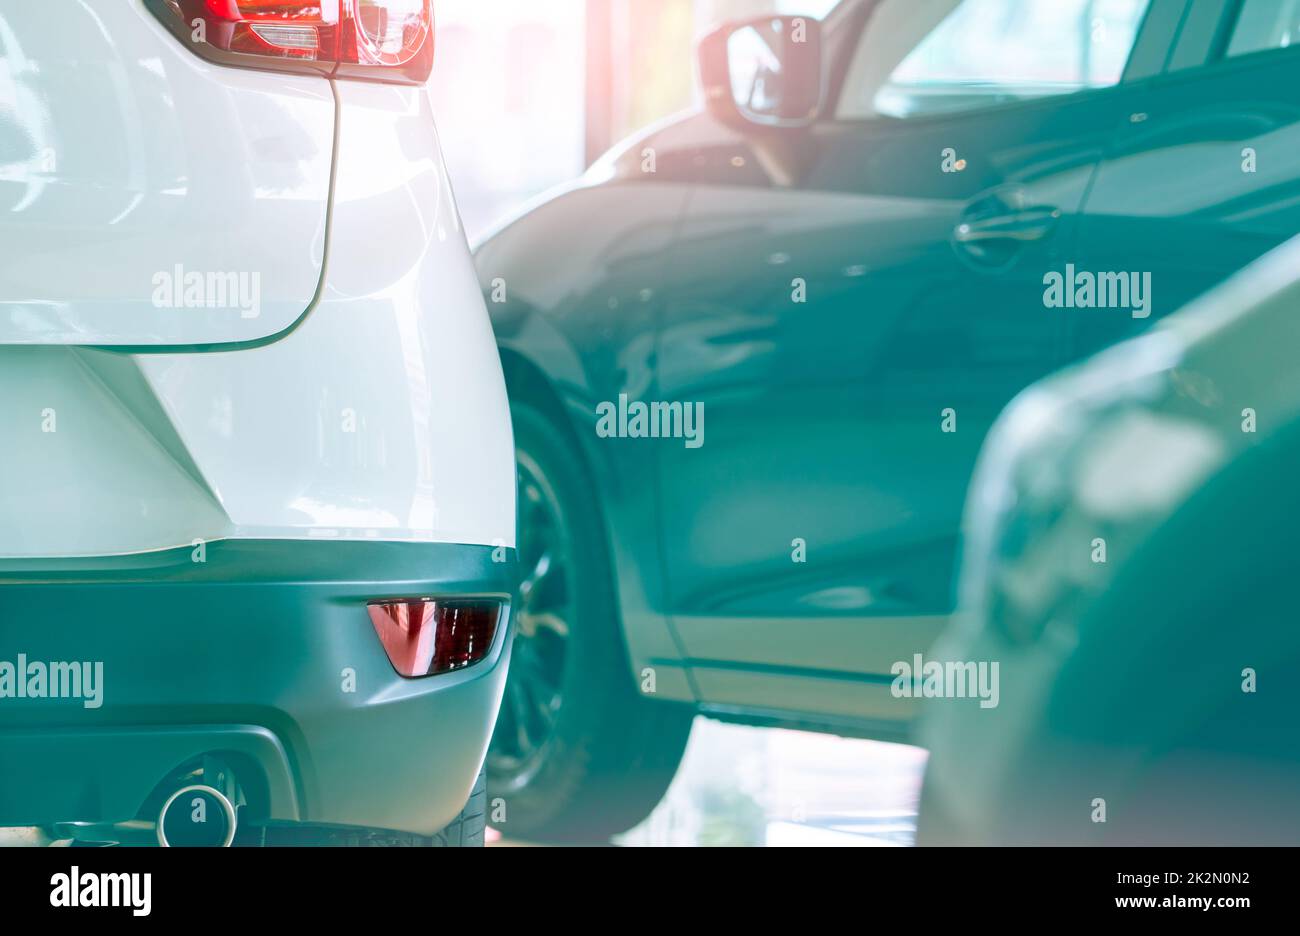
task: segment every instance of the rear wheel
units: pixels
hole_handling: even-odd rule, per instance
[[[506,803],[501,830],[506,836],[549,841],[602,841],[642,821],[662,798],[681,759],[694,713],[689,707],[647,700],[636,691],[624,645],[602,524],[585,465],[550,419],[528,405],[513,406],[519,485],[519,556],[523,576],[515,615],[516,635],[505,697],[488,758],[489,790]]]

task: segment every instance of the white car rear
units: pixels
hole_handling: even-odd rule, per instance
[[[241,806],[240,824],[360,826],[431,836],[456,819],[476,785],[504,680],[515,527],[513,443],[499,359],[444,167],[427,87],[434,41],[428,0],[126,0],[107,4],[45,0],[0,10],[0,584],[0,825],[90,824],[102,838],[127,819],[156,819],[160,801],[193,782]],[[34,664],[103,664],[98,705],[47,680],[43,695],[30,693]]]

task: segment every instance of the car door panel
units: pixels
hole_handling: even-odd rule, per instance
[[[708,417],[705,445],[659,447],[666,568],[673,619],[706,702],[742,705],[746,670],[759,682],[796,680],[804,692],[776,694],[803,710],[844,709],[845,673],[876,686],[893,662],[926,650],[950,610],[959,518],[975,456],[992,421],[1015,394],[1061,361],[1061,319],[1043,306],[1043,274],[1070,252],[1079,208],[1105,144],[1122,116],[1103,93],[916,124],[823,127],[797,186],[707,185],[693,192],[671,265],[676,282],[660,331],[659,392],[664,399],[701,401]],[[989,198],[1014,214],[1041,207],[1058,214],[1042,237],[1000,243],[976,254],[954,234]],[[861,717],[878,718],[879,688],[862,690]],[[964,171],[943,172],[945,148],[965,159]],[[944,432],[945,412],[955,413],[956,432]]]
[[[1086,354],[1141,330],[1178,309],[1300,230],[1300,50],[1283,49],[1165,75],[1129,92],[1131,118],[1103,162],[1088,201],[1080,241],[1081,260],[1091,269],[1151,272],[1154,298],[1150,319],[1074,315],[1075,354]]]

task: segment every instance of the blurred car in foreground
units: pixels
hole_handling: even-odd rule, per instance
[[[1300,524],[1300,366],[1300,243],[1297,238],[1142,338],[1109,350],[1087,365],[1031,388],[1009,409],[989,438],[969,499],[960,611],[932,658],[943,667],[980,661],[1000,664],[1000,704],[989,709],[958,699],[938,699],[928,705],[921,740],[931,748],[919,817],[921,844],[1072,843],[1300,843],[1300,627],[1296,627]]]
[[[700,67],[708,109],[668,122],[617,148],[582,179],[491,237],[475,255],[512,396],[521,484],[521,560],[526,572],[515,661],[489,759],[489,786],[509,802],[509,834],[558,838],[607,836],[646,815],[670,780],[693,714],[895,740],[908,739],[917,699],[894,693],[893,666],[927,650],[952,611],[960,512],[986,430],[1018,392],[1058,369],[1143,330],[1300,230],[1300,14],[1295,6],[1155,0],[846,0],[823,22],[774,16],[721,29],[702,42]]]

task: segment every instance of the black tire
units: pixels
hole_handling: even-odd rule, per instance
[[[694,714],[691,707],[643,698],[629,667],[602,520],[589,473],[566,434],[549,417],[529,405],[512,405],[520,478],[520,559],[524,582],[515,616],[517,628],[511,671],[488,762],[488,786],[505,804],[501,833],[510,838],[559,842],[602,842],[640,823],[662,799],[681,760]],[[555,516],[549,543],[544,534],[546,510]],[[554,561],[543,567],[539,558],[549,549]]]
[[[485,767],[480,772],[470,797],[465,807],[457,818],[439,833],[433,837],[429,844],[434,847],[483,847],[485,843],[487,800],[487,777]]]
[[[244,833],[235,843],[242,846],[354,847],[483,847],[485,842],[487,793],[486,770],[481,769],[468,801],[460,814],[445,828],[431,837],[398,831],[349,827],[318,826],[307,824],[277,825]]]

